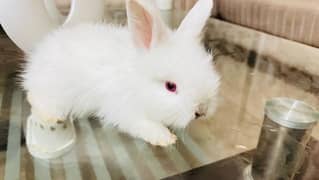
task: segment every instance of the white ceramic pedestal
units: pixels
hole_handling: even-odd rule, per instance
[[[173,0],[156,0],[156,3],[159,9],[162,10],[171,10],[173,6]]]
[[[56,7],[54,0],[2,0],[0,3],[0,23],[7,34],[15,43],[19,47],[26,52],[31,51],[35,44],[38,42],[48,33],[59,26],[63,25],[63,26],[76,24],[85,21],[97,21],[102,20],[104,13],[104,7],[105,3],[104,0],[71,0],[71,6],[70,11],[67,17],[63,17],[59,12]]]

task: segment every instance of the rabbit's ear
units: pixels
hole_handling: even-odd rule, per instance
[[[198,1],[190,11],[181,23],[177,31],[179,33],[185,33],[188,35],[186,36],[198,37],[201,33],[201,32],[205,25],[208,18],[210,17],[212,8],[213,6],[213,0],[198,0]]]
[[[157,8],[155,8],[153,4],[146,4],[142,5],[138,0],[127,0],[127,6],[128,26],[130,31],[134,42],[136,46],[140,48],[149,49],[162,41],[167,37],[169,30],[165,24],[161,19]],[[146,10],[145,5],[148,5]]]

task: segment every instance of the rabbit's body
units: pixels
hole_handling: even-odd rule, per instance
[[[28,94],[28,99],[31,105],[33,114],[41,114],[41,118],[65,119],[69,115],[80,117],[89,114],[94,113],[102,118],[108,123],[118,127],[123,131],[157,145],[166,145],[174,143],[177,138],[164,126],[184,127],[193,119],[203,116],[211,116],[215,109],[217,88],[219,84],[219,78],[211,62],[211,56],[204,49],[197,38],[193,37],[191,33],[200,33],[186,30],[185,32],[168,30],[157,16],[152,16],[134,0],[130,0],[128,15],[129,19],[129,27],[120,27],[104,24],[85,24],[69,28],[62,28],[49,35],[29,56],[23,77],[23,85]],[[197,32],[201,30],[206,19],[199,21]],[[201,6],[207,6],[210,0],[201,0]],[[141,15],[140,10],[144,13],[140,20],[135,17]],[[202,16],[207,19],[208,12]]]
[[[78,115],[96,112],[102,103],[113,102],[112,98],[116,97],[119,103],[121,96],[117,95],[128,93],[120,91],[129,91],[130,77],[136,76],[135,63],[131,59],[136,55],[131,42],[130,44],[127,28],[117,27],[100,24],[86,24],[66,29],[62,29],[50,35],[32,54],[28,60],[24,77],[24,86],[28,91],[28,95],[30,102],[34,108],[51,116],[62,119],[71,112]],[[107,102],[102,100],[108,99]]]

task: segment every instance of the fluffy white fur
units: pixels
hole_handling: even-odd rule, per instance
[[[128,27],[119,27],[106,24],[84,24],[73,27],[59,29],[47,36],[28,57],[23,78],[23,86],[27,92],[28,99],[32,106],[32,112],[40,112],[48,117],[58,119],[65,119],[69,114],[78,117],[93,113],[103,118],[106,122],[135,137],[141,138],[155,145],[168,145],[175,142],[176,137],[168,130],[167,126],[183,128],[194,118],[197,111],[206,116],[211,116],[214,112],[216,104],[216,96],[219,84],[219,75],[215,72],[211,56],[203,47],[200,42],[200,34],[206,20],[209,16],[212,5],[212,0],[200,0],[187,16],[179,29],[175,31],[169,30],[161,20],[157,10],[139,0],[128,0],[127,4],[128,14]],[[177,92],[173,93],[167,90],[165,86],[165,81],[171,81],[177,83]],[[197,26],[190,31],[193,25]]]

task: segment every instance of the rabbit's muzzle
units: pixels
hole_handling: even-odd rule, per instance
[[[206,115],[208,108],[209,107],[205,104],[200,104],[197,108],[194,114],[195,118],[196,119],[200,118]]]

